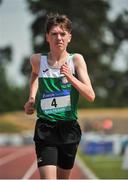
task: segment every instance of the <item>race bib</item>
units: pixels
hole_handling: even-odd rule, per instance
[[[60,91],[57,91],[49,93],[44,93],[41,100],[41,109],[47,114],[59,112],[68,111],[71,109],[70,93],[70,90],[64,90]]]

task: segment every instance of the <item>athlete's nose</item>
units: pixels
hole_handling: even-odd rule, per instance
[[[61,36],[58,32],[57,37],[58,38],[56,39],[61,40]]]

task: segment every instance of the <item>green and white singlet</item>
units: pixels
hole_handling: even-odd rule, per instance
[[[50,66],[49,65],[47,61],[47,55],[43,55],[41,56],[40,65],[39,75],[38,79],[39,83],[37,101],[37,117],[40,118],[47,119],[51,121],[62,121],[60,120],[66,121],[77,120],[77,105],[79,97],[79,92],[69,83],[64,75],[65,74],[60,74],[60,68],[54,68]],[[75,76],[75,71],[73,61],[73,54],[70,54],[67,60],[67,63],[73,75]]]

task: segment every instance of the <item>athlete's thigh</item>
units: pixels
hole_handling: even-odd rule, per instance
[[[56,175],[57,176],[56,174],[57,160],[57,153],[58,155],[57,149],[56,147],[48,146],[39,146],[41,147],[36,149],[38,149],[37,156],[37,162],[40,174],[41,179],[56,179]]]
[[[40,143],[38,143],[40,144],[36,143],[36,147],[37,163],[38,167],[49,165],[52,165],[57,166],[58,152],[57,148],[54,146],[50,146],[44,145]]]
[[[65,144],[59,147],[58,150],[58,161],[57,163],[58,167],[59,167],[65,170],[69,170],[73,168],[74,163],[75,159],[78,146],[78,143],[74,143],[72,144]]]

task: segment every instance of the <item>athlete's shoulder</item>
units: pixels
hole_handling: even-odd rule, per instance
[[[30,58],[30,63],[32,67],[32,72],[35,72],[33,73],[38,74],[40,65],[41,54],[39,53],[37,54],[32,54]]]
[[[40,62],[41,54],[39,53],[37,54],[32,54],[30,58],[30,62],[32,65],[37,64]]]
[[[74,53],[73,55],[73,59],[79,60],[77,59],[83,59],[83,55],[78,53]]]
[[[81,64],[82,66],[83,62],[85,65],[85,61],[83,55],[78,53],[75,53],[73,57],[73,61],[75,66],[79,66]]]

